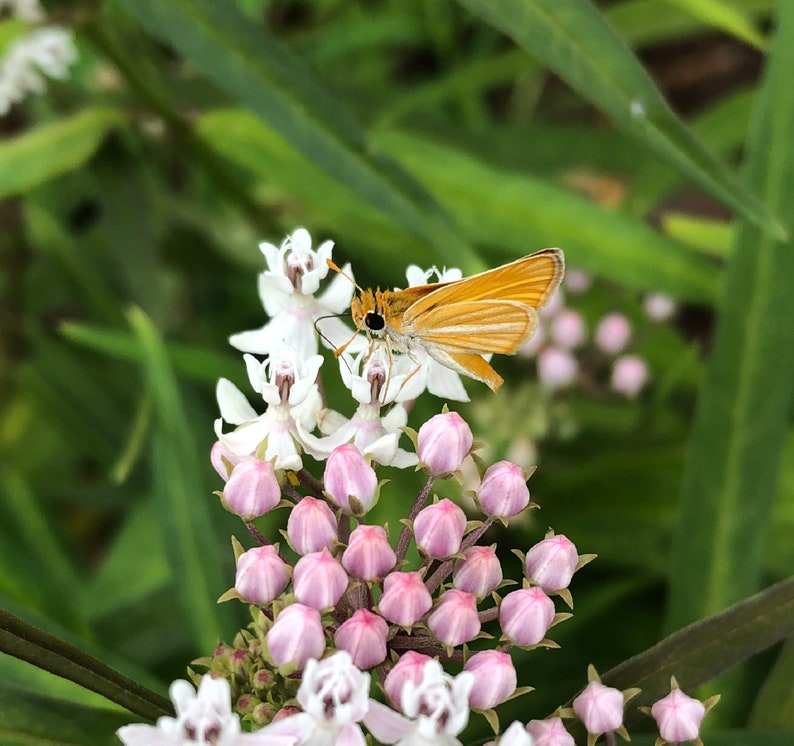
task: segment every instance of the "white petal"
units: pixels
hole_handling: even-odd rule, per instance
[[[349,308],[353,294],[355,290],[355,284],[351,281],[353,277],[350,264],[346,264],[341,268],[345,274],[336,273],[317,300],[324,310],[333,313],[341,313]]]
[[[293,419],[298,422],[308,431],[312,431],[318,425],[318,416],[323,406],[322,399],[317,386],[313,384],[311,388],[302,402],[291,409],[290,414]]]
[[[237,456],[246,456],[252,454],[264,438],[267,437],[270,425],[265,416],[243,425],[230,433],[222,433],[222,419],[216,419],[215,424],[215,432],[221,444]]]
[[[288,307],[294,292],[294,288],[288,278],[282,275],[276,275],[266,272],[260,274],[258,278],[258,293],[263,306],[266,312],[269,316],[274,317]]]
[[[350,422],[349,418],[334,410],[326,409],[318,415],[318,423],[320,431],[323,435],[331,435]]]
[[[266,364],[260,362],[257,358],[250,354],[246,353],[243,357],[246,367],[249,382],[253,390],[261,394],[264,386],[267,382],[266,369]]]
[[[418,458],[417,454],[406,451],[404,449],[398,448],[396,452],[389,462],[384,464],[386,465],[402,469],[416,466],[418,462]]]
[[[182,740],[176,741],[172,738],[161,731],[159,727],[143,724],[133,724],[119,728],[117,732],[117,736],[125,746],[177,746]]]
[[[216,397],[223,420],[230,424],[237,425],[257,419],[258,415],[241,391],[228,379],[220,378],[216,386]]]
[[[408,283],[408,287],[415,287],[427,284],[433,269],[423,270],[417,265],[411,264],[406,270],[406,278]]]
[[[336,746],[366,746],[366,740],[360,727],[353,723],[347,723],[340,728],[335,741]]]
[[[452,370],[431,359],[426,363],[429,367],[427,375],[427,388],[429,392],[441,398],[458,401],[469,401],[470,399],[464,387],[459,374]]]
[[[414,723],[385,705],[374,700],[370,700],[369,708],[363,722],[376,740],[382,743],[389,744],[395,743],[410,733],[414,727]]]

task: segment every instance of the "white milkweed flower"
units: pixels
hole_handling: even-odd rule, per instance
[[[396,743],[400,746],[460,746],[458,735],[467,724],[469,716],[469,695],[474,683],[474,675],[465,671],[454,677],[446,674],[438,660],[430,660],[425,663],[422,673],[422,680],[417,684],[409,680],[405,682],[401,693],[402,715],[375,701],[371,702],[364,722],[376,740],[386,744]]]
[[[342,268],[345,275],[336,275],[319,297],[315,297],[321,282],[330,270],[326,260],[331,258],[334,243],[326,240],[315,251],[311,247],[311,236],[305,228],[298,228],[282,242],[280,247],[263,241],[260,247],[269,268],[259,275],[258,288],[261,301],[270,319],[263,327],[233,335],[228,341],[240,351],[267,355],[275,344],[286,342],[293,346],[301,358],[305,359],[318,353],[316,322],[323,317],[320,327],[326,345],[333,350],[345,343],[351,336],[351,332],[341,319],[333,317],[348,309],[355,288],[349,263]]]
[[[244,355],[251,387],[260,394],[268,406],[264,414],[259,415],[236,386],[225,378],[219,379],[216,392],[222,418],[215,421],[215,431],[219,441],[236,456],[256,455],[266,461],[273,461],[276,469],[299,470],[302,466],[301,452],[302,446],[298,425],[305,431],[313,429],[322,404],[316,382],[317,374],[322,363],[322,356],[315,355],[303,360],[289,345],[281,344],[274,348],[266,362],[262,363],[251,355]],[[222,433],[223,421],[238,426],[236,430],[226,433]]]
[[[423,383],[413,362],[406,355],[391,355],[391,364],[384,346],[378,345],[370,353],[362,352],[354,357],[344,354],[340,357],[340,370],[343,381],[359,404],[355,413],[349,420],[334,410],[323,411],[319,423],[320,431],[327,437],[319,438],[307,432],[299,425],[301,439],[309,453],[319,459],[324,459],[337,447],[345,443],[353,443],[362,454],[381,464],[403,468],[417,464],[417,456],[398,447],[398,442],[403,428],[407,423],[407,411],[400,402],[416,398],[423,388]],[[381,407],[395,402],[386,415],[381,416]]]
[[[189,682],[182,680],[173,681],[168,693],[176,709],[176,717],[160,717],[155,726],[144,724],[134,724],[121,727],[116,733],[125,746],[205,746],[210,743],[219,746],[293,746],[296,738],[261,732],[247,733],[241,732],[239,716],[231,713],[231,691],[227,680],[206,675],[202,679],[197,692]]]
[[[272,735],[286,735],[296,737],[299,746],[332,746],[336,744],[365,745],[366,741],[359,724],[368,711],[371,702],[369,698],[370,676],[355,666],[349,653],[340,651],[321,661],[310,659],[305,666],[297,698],[303,712],[284,718],[268,725],[260,732]]]
[[[4,55],[0,61],[0,116],[5,115],[10,109],[12,105],[23,100],[28,93],[41,93],[45,85],[43,76],[60,79],[66,78],[69,66],[78,58],[71,31],[57,27],[44,27],[34,29],[9,44]],[[15,5],[16,15],[26,21],[40,20],[40,7],[37,14],[34,4],[20,2]]]

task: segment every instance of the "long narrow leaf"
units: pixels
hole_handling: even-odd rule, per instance
[[[674,114],[644,69],[623,41],[589,0],[458,0],[464,5],[512,38],[562,78],[584,98],[603,110],[619,128],[642,142],[717,198],[766,231],[779,237],[785,236],[785,229],[765,205],[710,152]]]
[[[682,488],[680,518],[674,547],[668,629],[673,629],[717,611],[757,589],[784,441],[787,431],[794,379],[794,245],[778,242],[746,222],[740,226],[721,297],[715,343],[700,396]],[[782,3],[770,61],[759,96],[748,145],[747,179],[787,221],[790,230],[794,225],[794,91],[789,76],[794,63],[794,4]]]
[[[191,630],[197,648],[206,651],[213,649],[222,632],[222,614],[215,601],[228,585],[222,576],[210,508],[217,509],[211,502],[209,489],[202,484],[198,456],[164,344],[150,320],[138,309],[133,309],[129,314],[132,327],[140,342],[157,415],[157,421],[152,446],[154,462],[156,500],[161,508],[160,517],[165,536],[165,543],[185,617],[185,627]]]
[[[117,0],[152,33],[172,45],[190,62],[210,76],[219,87],[271,126],[318,167],[355,191],[359,198],[376,207],[413,234],[426,240],[447,261],[474,265],[478,262],[466,244],[455,235],[454,227],[425,191],[393,162],[372,152],[361,124],[314,77],[301,58],[247,19],[229,3],[219,3],[214,0]]]

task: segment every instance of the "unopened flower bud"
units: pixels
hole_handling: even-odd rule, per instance
[[[252,604],[262,605],[270,602],[280,595],[286,587],[290,578],[287,566],[279,556],[277,550],[271,544],[253,548],[240,555],[237,560],[235,590],[247,601]]]
[[[553,601],[538,587],[520,589],[507,594],[502,601],[499,612],[500,624],[504,635],[518,646],[530,646],[538,644],[545,636],[554,619],[555,611]]]
[[[451,589],[443,593],[437,606],[427,620],[428,627],[437,639],[445,645],[456,646],[473,639],[480,632],[481,624],[477,609],[477,600],[474,595],[455,589]]]
[[[250,522],[275,508],[280,500],[281,492],[272,463],[254,458],[248,458],[235,465],[223,492],[223,500],[226,506],[245,521]]]
[[[380,526],[361,524],[353,530],[350,536],[349,543],[342,556],[342,564],[350,574],[362,580],[369,581],[384,577],[396,564],[396,555],[389,542],[384,528]]]
[[[559,347],[566,350],[571,350],[579,346],[584,342],[586,335],[586,330],[584,322],[580,314],[570,309],[565,309],[552,319],[550,326],[551,328],[551,337],[554,344]]]
[[[309,659],[320,659],[325,648],[325,637],[319,611],[299,603],[295,603],[283,609],[276,619],[266,638],[269,655],[276,666],[292,663],[301,670]]]
[[[466,527],[466,516],[462,509],[450,500],[445,498],[422,509],[416,517],[413,528],[416,545],[423,554],[434,559],[440,559],[448,557],[454,554],[459,550]]]
[[[508,518],[517,514],[525,509],[529,503],[530,496],[523,470],[519,465],[506,461],[499,461],[487,469],[476,492],[477,499],[481,510],[487,515],[493,517]]]
[[[433,659],[429,656],[410,650],[402,655],[387,675],[384,684],[385,692],[396,709],[402,710],[402,694],[405,686],[408,681],[415,687],[422,681],[425,664]]]
[[[613,390],[630,398],[636,397],[648,381],[649,374],[647,364],[642,358],[632,355],[625,355],[615,360],[612,370],[610,384]]]
[[[340,563],[331,554],[326,548],[320,551],[309,554],[299,559],[294,568],[293,588],[296,599],[301,603],[318,610],[330,608],[334,606],[347,588],[349,580],[347,573]]]
[[[306,496],[299,501],[292,509],[289,516],[287,526],[287,535],[290,543],[297,553],[302,556],[319,551],[324,548],[331,549],[337,537],[338,526],[333,512],[325,501],[314,497]]]
[[[210,456],[211,464],[224,481],[227,481],[232,469],[241,461],[240,457],[234,454],[219,441],[216,441],[211,448]]]
[[[575,382],[578,371],[578,363],[571,353],[565,350],[550,346],[543,349],[537,357],[537,371],[539,381],[549,389],[554,390],[565,388]]]
[[[565,273],[564,284],[565,288],[571,293],[576,294],[582,293],[588,290],[592,284],[592,278],[589,274],[582,270],[574,268],[568,268]]]
[[[620,690],[606,686],[597,681],[590,681],[581,694],[573,700],[573,707],[574,711],[589,733],[598,734],[610,732],[620,728],[623,722],[624,701],[623,694]]]
[[[416,623],[432,607],[432,598],[419,572],[391,572],[384,580],[383,593],[378,604],[378,611],[389,621],[404,627],[409,627]]]
[[[595,334],[595,342],[598,348],[608,354],[615,355],[621,352],[628,344],[630,340],[632,331],[630,322],[623,314],[617,313],[612,313],[603,317],[598,324]]]
[[[676,309],[676,305],[674,300],[668,296],[661,293],[651,293],[646,296],[643,302],[643,306],[646,316],[651,320],[657,322],[661,322],[669,320],[675,313]]]
[[[525,566],[527,578],[534,581],[546,592],[558,591],[567,588],[576,569],[579,557],[575,545],[565,536],[561,534],[548,537],[532,547],[526,555]]]
[[[529,733],[524,725],[519,721],[514,721],[503,733],[497,742],[498,746],[534,746],[533,738]]]
[[[700,727],[706,712],[704,703],[687,695],[678,688],[673,688],[668,695],[651,706],[651,713],[657,724],[661,738],[668,742],[675,744],[698,740]]]
[[[444,478],[459,470],[473,443],[473,437],[469,426],[458,413],[450,411],[435,415],[422,425],[418,433],[417,452],[420,462],[431,475]]]
[[[324,476],[324,485],[327,493],[339,507],[347,513],[359,515],[367,512],[373,505],[378,482],[376,473],[353,444],[345,444],[334,449],[326,461]]]
[[[453,584],[455,588],[473,594],[481,599],[492,593],[503,579],[501,564],[496,554],[494,546],[484,546],[476,545],[471,547],[464,552],[465,559],[456,562],[453,574]]]
[[[387,654],[386,643],[389,627],[385,620],[380,616],[366,609],[359,609],[351,617],[341,624],[334,636],[335,646],[339,649],[347,651],[350,655],[355,666],[362,670],[371,668],[383,662]]]
[[[575,742],[573,738],[566,729],[561,718],[557,717],[553,717],[542,720],[531,720],[527,725],[527,729],[533,739],[534,746],[575,746]]]
[[[487,710],[495,707],[504,701],[515,692],[517,684],[517,674],[510,655],[496,650],[484,650],[471,656],[464,666],[464,670],[474,674],[475,682],[469,697],[471,707],[478,710]]]

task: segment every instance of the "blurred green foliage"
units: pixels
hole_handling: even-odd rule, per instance
[[[553,244],[565,249],[567,264],[592,273],[596,286],[574,303],[589,322],[616,308],[635,320],[635,348],[650,362],[652,385],[635,401],[608,393],[603,379],[540,406],[529,360],[499,360],[507,384],[496,398],[484,386],[467,385],[474,401],[462,409],[494,459],[504,457],[517,437],[543,435],[531,491],[544,510],[492,539],[524,550],[551,526],[600,558],[573,582],[576,616],[551,634],[563,649],[519,654],[520,682],[538,690],[499,709],[503,721],[543,716],[578,692],[590,661],[603,671],[652,646],[666,633],[721,610],[791,573],[794,566],[794,443],[790,420],[794,374],[794,163],[794,4],[764,0],[694,2],[631,0],[591,4],[588,0],[318,0],[74,0],[48,4],[54,22],[73,27],[81,57],[72,74],[0,118],[0,374],[0,606],[161,692],[219,638],[231,639],[246,617],[243,605],[213,603],[234,578],[229,536],[242,531],[211,494],[220,482],[209,465],[216,379],[225,375],[247,391],[242,360],[225,342],[229,334],[263,324],[255,277],[264,265],[256,244],[279,241],[299,225],[336,242],[335,259],[351,262],[361,284],[401,285],[408,262],[483,269]],[[100,696],[3,654],[0,658],[0,743],[109,743],[121,716]],[[727,696],[710,718],[724,728],[707,742],[771,744],[794,738],[792,643],[758,656],[715,686]],[[415,476],[391,470],[376,517],[395,526],[418,488]],[[658,327],[643,319],[640,297],[661,290],[679,302],[677,323]],[[52,696],[77,704],[89,737],[45,717]],[[427,395],[412,411],[415,427],[443,404]],[[261,519],[264,532],[278,529],[282,513]],[[472,721],[470,740],[488,735],[483,721]]]

